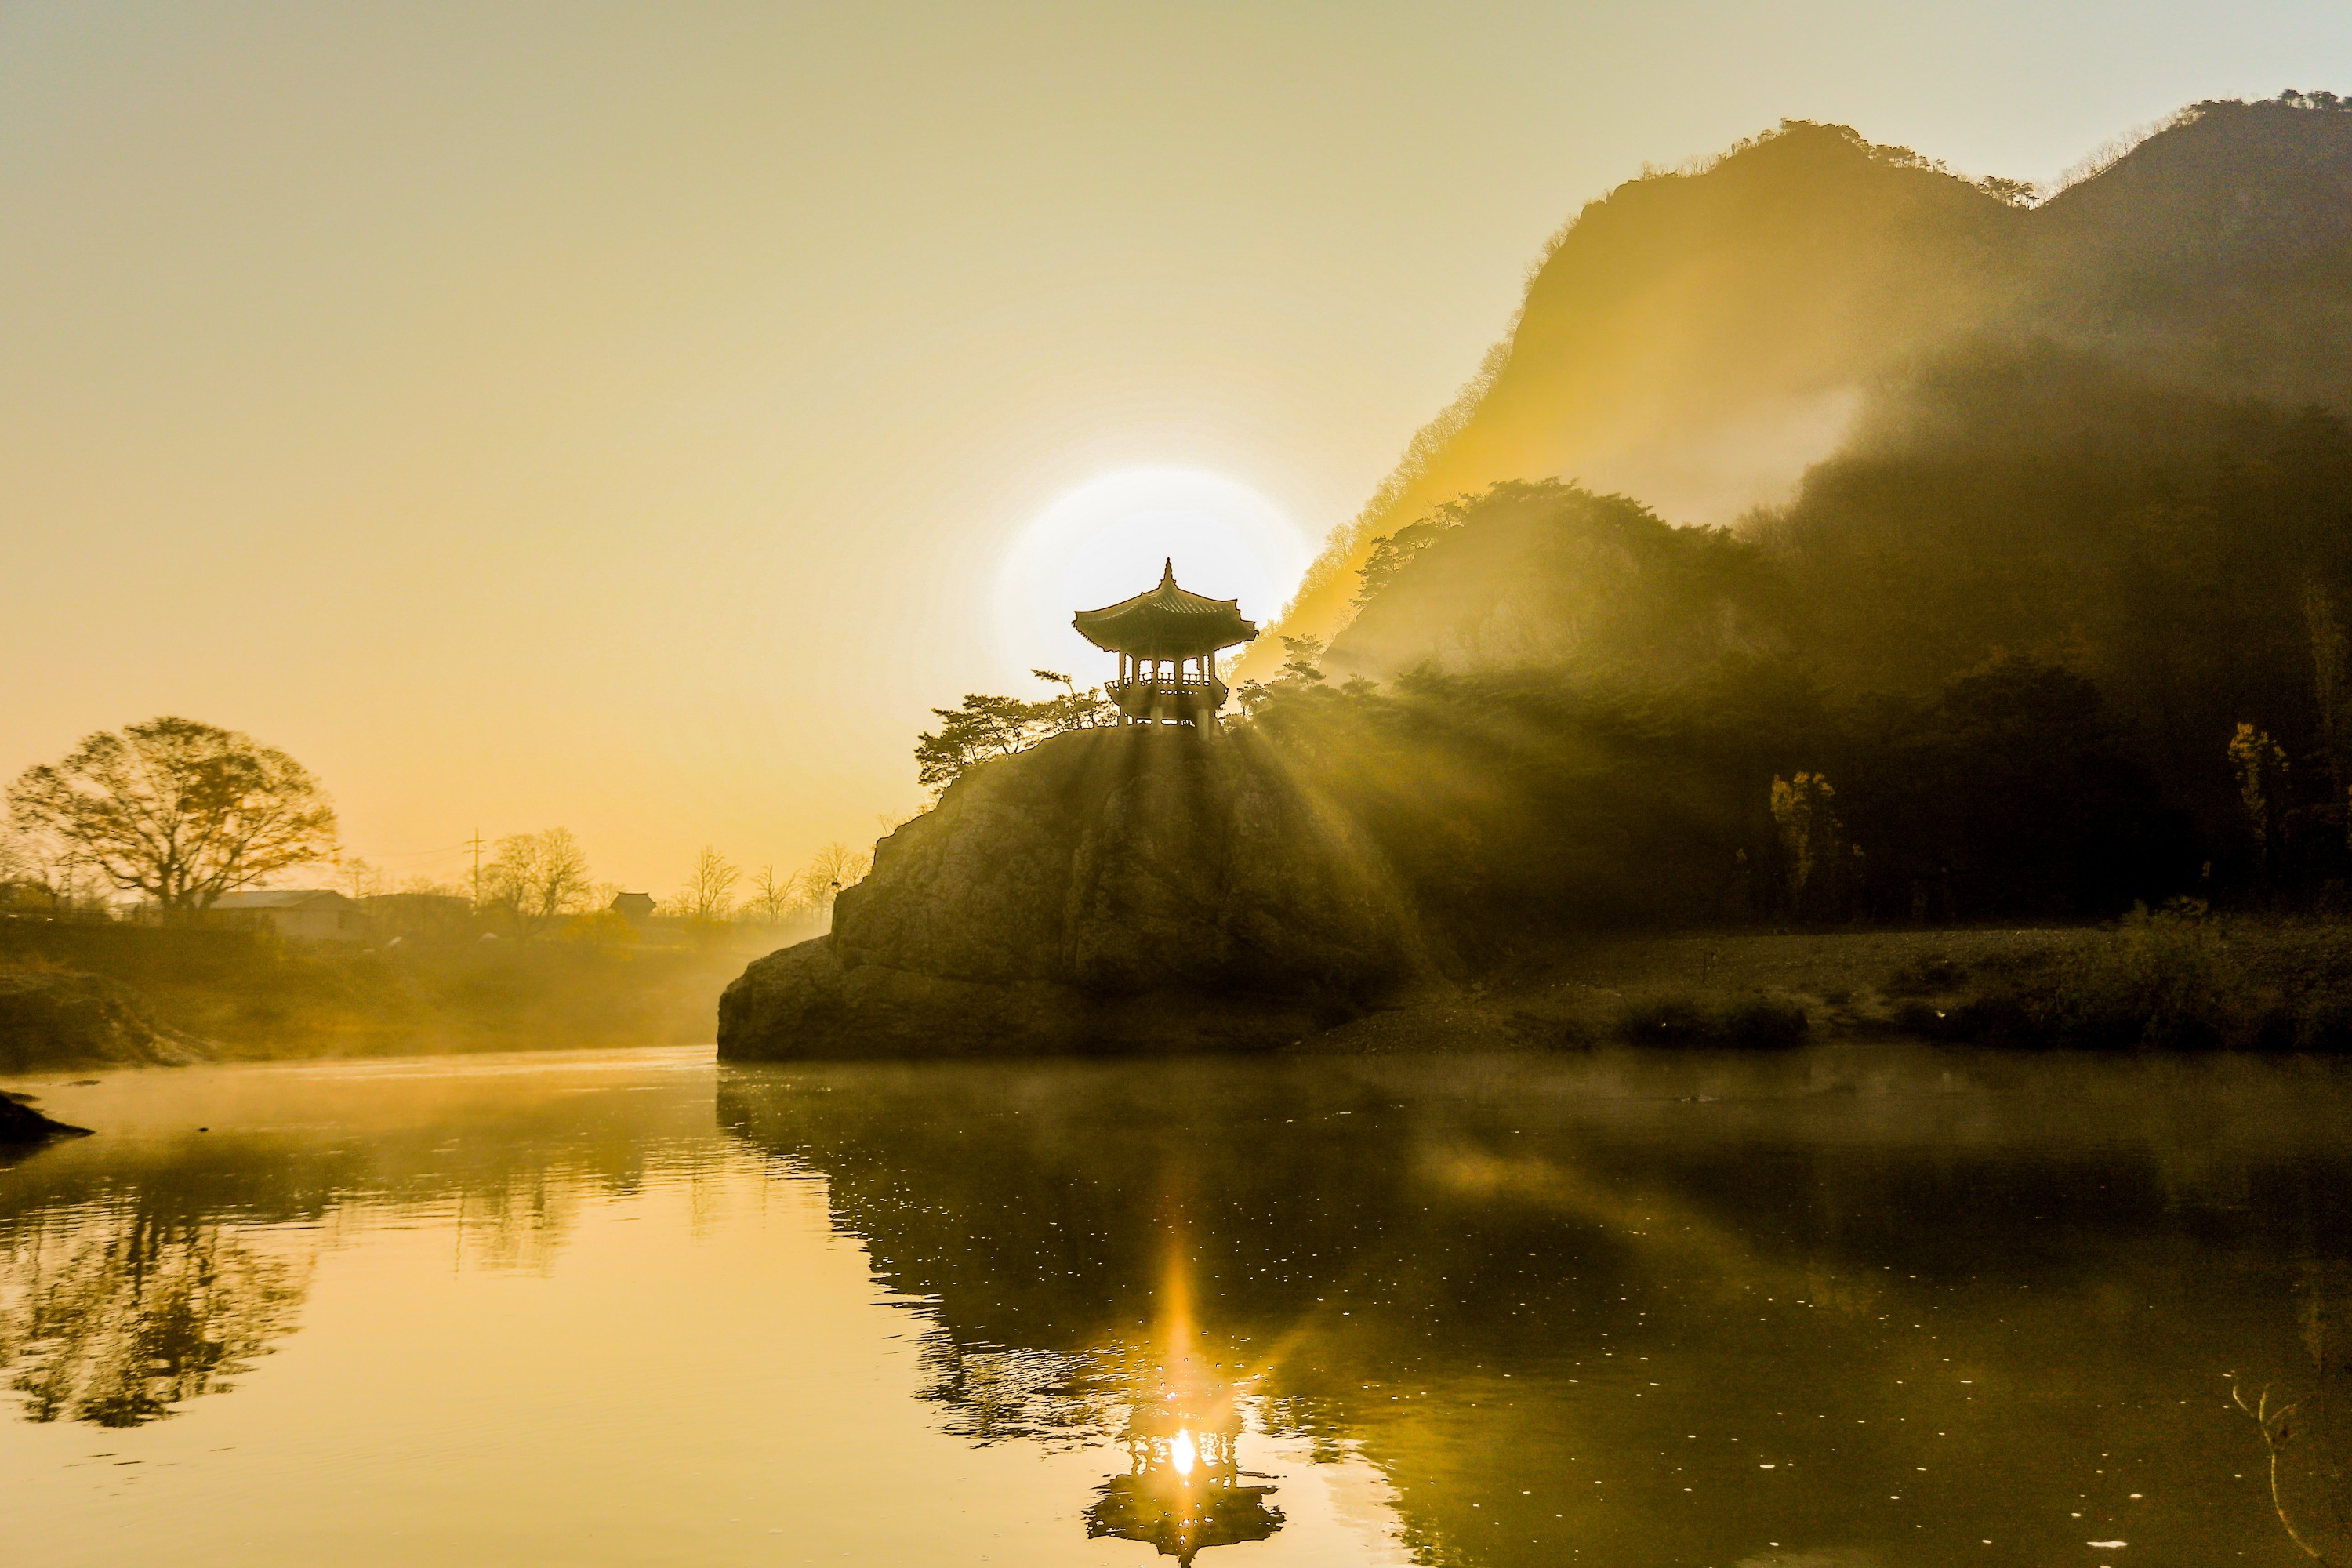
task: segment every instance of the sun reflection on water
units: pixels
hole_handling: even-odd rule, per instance
[[[1246,1428],[1239,1390],[1198,1356],[1191,1278],[1181,1244],[1171,1244],[1161,1281],[1154,1337],[1161,1355],[1155,1389],[1139,1389],[1119,1440],[1129,1458],[1129,1473],[1106,1479],[1085,1515],[1088,1534],[1149,1542],[1160,1552],[1189,1565],[1202,1549],[1267,1539],[1283,1526],[1284,1514],[1265,1500],[1276,1489],[1268,1478],[1240,1469],[1236,1452]]]

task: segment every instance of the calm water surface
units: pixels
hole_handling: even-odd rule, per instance
[[[2347,1561],[2352,1227],[2352,1072],[2302,1062],[1998,1057],[1890,1045],[1759,1057],[1612,1054],[1543,1058],[738,1069],[690,1051],[259,1066],[10,1083],[101,1134],[0,1166],[0,1540],[25,1563],[798,1564],[1275,1564],[2284,1565]]]

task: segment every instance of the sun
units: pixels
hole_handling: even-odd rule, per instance
[[[1204,596],[1238,599],[1241,613],[1265,626],[1286,603],[1312,558],[1313,543],[1286,515],[1247,485],[1209,470],[1170,467],[1121,469],[1095,479],[1058,499],[1024,525],[1003,562],[997,597],[1004,651],[1023,668],[1045,667],[1073,673],[1081,686],[1096,684],[1108,668],[1106,657],[1070,628],[1071,615],[1142,593],[1158,584],[1164,561],[1172,563],[1181,585]]]

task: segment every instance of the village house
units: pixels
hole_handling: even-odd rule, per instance
[[[222,895],[213,904],[208,914],[214,922],[268,929],[284,937],[327,941],[357,942],[369,939],[372,926],[365,914],[352,900],[333,889],[287,889],[236,892]]]

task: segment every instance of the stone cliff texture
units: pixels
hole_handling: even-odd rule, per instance
[[[972,770],[929,811],[881,841],[869,878],[839,897],[833,933],[758,960],[726,991],[719,1007],[719,1054],[731,1059],[1264,1048],[1288,1045],[1411,980],[1423,968],[1405,905],[1350,825],[1299,784],[1263,741],[1247,733],[1134,728],[1076,732]]]

